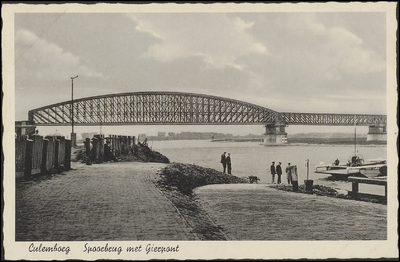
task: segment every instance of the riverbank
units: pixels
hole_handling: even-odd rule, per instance
[[[385,205],[387,204],[387,200],[383,200],[382,198],[376,198],[364,196],[360,196],[357,198],[352,197],[347,194],[348,193],[344,194],[338,191],[333,188],[320,185],[313,185],[312,189],[311,191],[307,191],[304,184],[303,185],[299,185],[298,190],[296,193],[309,194],[313,194],[319,196],[324,196],[343,199],[352,200],[363,201],[367,202],[383,204]],[[292,185],[278,184],[272,184],[268,186],[277,190],[293,192],[293,188]]]
[[[186,222],[193,230],[193,233],[201,240],[226,240],[228,239],[224,232],[212,221],[206,212],[196,199],[195,193],[194,195],[192,191],[199,187],[212,184],[230,184],[247,183],[246,179],[240,178],[217,171],[213,169],[188,164],[172,163],[164,168],[154,176],[154,181],[156,185],[163,193],[166,198],[175,206]]]
[[[321,241],[356,240],[387,240],[387,212],[386,205],[314,195],[276,190],[264,184],[233,184],[231,185],[212,185],[199,188],[195,190],[196,198],[215,224],[223,231],[229,240],[238,241],[249,240],[292,241],[296,240]],[[288,241],[281,246],[290,245]]]
[[[315,138],[289,138],[285,144],[275,144],[280,146],[285,145],[311,145],[316,146],[320,145],[341,146],[354,146],[354,141],[349,139]],[[210,142],[254,142],[263,143],[264,139],[262,138],[251,138],[247,139],[245,138],[241,139],[239,138],[235,139],[228,138],[224,139],[218,139],[210,140]],[[388,141],[368,141],[365,139],[356,142],[358,146],[386,146]]]
[[[73,169],[60,174],[56,174],[47,180],[27,181],[18,184],[16,190],[16,241],[52,241],[163,240],[266,240],[271,239],[280,240],[313,239],[330,240],[353,239],[386,239],[386,206],[372,203],[289,192],[274,189],[265,184],[249,184],[246,179],[227,175],[215,170],[192,165],[151,163],[125,162],[94,164],[90,166],[78,162],[73,164]],[[308,226],[307,232],[301,227]],[[309,228],[313,225],[319,225],[315,228]]]
[[[386,217],[381,216],[382,212],[386,212],[385,205],[378,205],[379,201],[372,199],[363,199],[364,203],[354,200],[332,188],[319,185],[314,185],[311,192],[306,191],[304,185],[300,185],[298,191],[294,193],[291,186],[280,184],[251,184],[245,179],[227,175],[215,170],[192,165],[173,163],[161,170],[154,179],[163,193],[176,207],[193,230],[201,240],[310,240],[323,239],[327,240],[352,239],[385,239],[385,233],[377,231],[368,236],[360,228],[353,229],[346,219],[356,216],[353,221],[368,219],[368,216],[361,218],[353,210],[361,209],[373,216],[373,220],[385,222]],[[317,219],[327,227],[335,230],[326,236],[318,229],[305,232],[301,227],[288,231],[287,221],[291,215],[296,218],[296,224],[306,224]],[[257,220],[265,221],[264,227],[271,224],[276,226],[272,234],[270,229],[261,227],[262,223]],[[266,220],[265,214],[276,218]],[[368,209],[380,211],[375,214],[373,210],[370,214]],[[385,230],[385,223],[378,228]],[[304,207],[304,203],[312,203],[308,207]],[[270,207],[275,210],[271,213]],[[236,222],[232,226],[232,220]],[[366,224],[373,225],[366,221]]]

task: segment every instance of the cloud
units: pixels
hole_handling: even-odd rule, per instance
[[[193,56],[201,56],[207,65],[216,68],[222,68],[226,66],[231,66],[237,69],[243,69],[244,64],[239,64],[237,59],[242,56],[253,53],[264,55],[268,54],[267,48],[261,43],[256,41],[251,34],[246,31],[253,26],[253,23],[247,23],[238,17],[230,17],[220,13],[216,14],[210,13],[195,14],[190,14],[137,14],[128,16],[138,23],[136,29],[142,32],[146,32],[159,39],[159,43],[150,46],[147,51],[147,56],[158,61],[167,62],[177,59],[187,58]]]
[[[332,59],[332,65],[338,68],[342,68],[345,73],[352,74],[360,74],[384,71],[386,67],[386,62],[372,50],[368,50],[363,44],[363,41],[357,36],[344,28],[334,27],[326,31],[326,37],[330,44],[331,50],[330,55],[335,59]]]
[[[316,14],[294,14],[288,21],[288,33],[293,34],[298,41],[291,42],[299,44],[296,49],[292,49],[292,52],[299,52],[303,51],[304,56],[298,56],[315,70],[320,71],[327,79],[339,78],[344,74],[348,75],[357,74],[363,74],[381,72],[385,70],[386,64],[383,58],[379,56],[377,52],[368,48],[360,37],[346,28],[338,26],[334,26],[330,27],[317,20]]]
[[[370,30],[371,25],[385,23],[385,16],[368,13],[362,23],[355,19],[350,19],[353,14],[255,12],[251,13],[173,13],[119,14],[92,16],[85,14],[66,15],[48,30],[42,29],[49,21],[44,19],[38,26],[34,21],[41,20],[41,16],[21,20],[17,28],[26,28],[16,31],[15,57],[16,61],[16,101],[22,101],[17,110],[30,101],[29,109],[69,99],[69,76],[79,75],[75,95],[81,97],[113,93],[139,91],[176,91],[208,94],[236,99],[264,106],[278,111],[351,113],[356,112],[375,113],[386,112],[386,102],[385,33]],[[35,95],[44,94],[45,100],[31,98],[33,91],[25,92],[28,88],[35,91]],[[335,17],[340,17],[340,22],[333,23]],[[50,78],[61,80],[44,82]],[[99,71],[108,75],[106,80]],[[84,78],[83,73],[91,77]]]
[[[354,98],[359,97],[360,93],[364,94],[365,104],[368,104],[367,98],[374,102],[378,96],[382,102],[377,104],[377,111],[385,110],[385,97],[379,94],[386,94],[386,84],[385,80],[386,64],[385,57],[381,55],[381,50],[385,48],[385,40],[381,40],[379,45],[369,45],[366,30],[368,23],[362,27],[357,27],[346,23],[332,24],[329,19],[318,19],[322,16],[311,13],[270,13],[264,14],[240,15],[247,22],[254,20],[254,24],[248,32],[256,37],[264,46],[268,46],[269,54],[267,59],[256,54],[249,54],[240,58],[240,64],[245,65],[247,74],[251,79],[245,89],[257,93],[263,104],[272,105],[272,108],[278,108],[290,101],[296,101],[302,97],[311,100],[320,101],[331,94],[337,94],[343,99],[335,99],[335,104],[345,104],[349,102],[348,97]],[[319,103],[302,103],[305,111],[322,110],[315,106]],[[380,17],[370,16],[370,23],[376,23],[385,22]],[[352,104],[346,108],[352,108]]]
[[[18,77],[31,78],[38,80],[58,80],[78,74],[83,76],[99,78],[104,78],[102,74],[91,69],[82,61],[83,59],[71,53],[65,51],[55,43],[52,43],[40,38],[34,33],[25,29],[20,29],[15,32],[16,58],[16,72]]]

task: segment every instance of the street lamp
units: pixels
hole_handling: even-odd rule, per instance
[[[76,136],[74,132],[74,112],[73,108],[74,106],[73,89],[73,80],[78,77],[78,75],[74,77],[71,77],[72,84],[71,93],[71,125],[72,129],[71,136],[71,143],[72,147],[76,146]]]

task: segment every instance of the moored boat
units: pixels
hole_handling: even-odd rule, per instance
[[[329,165],[323,164],[324,165],[319,165],[315,167],[315,173],[324,174],[328,174],[334,176],[342,177],[355,176],[368,177],[368,178],[380,176],[387,176],[387,167],[386,160],[382,159],[370,160],[366,163],[364,163],[364,159],[359,155],[353,155],[349,160],[346,165],[340,165],[337,159],[335,162]]]
[[[386,159],[373,159],[368,161],[368,163],[364,163],[364,159],[361,155],[357,154],[357,150],[356,129],[356,122],[354,119],[354,140],[355,144],[354,153],[345,165],[339,165],[340,161],[337,159],[330,165],[319,165],[315,167],[315,173],[328,174],[332,176],[346,179],[350,176],[358,176],[371,178],[381,176],[387,176],[387,166]]]

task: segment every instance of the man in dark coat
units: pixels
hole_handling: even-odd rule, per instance
[[[275,162],[272,162],[272,165],[270,166],[270,170],[272,177],[272,184],[275,183],[275,176],[276,172],[275,167]]]
[[[226,171],[226,155],[225,157],[226,152],[224,152],[221,156],[221,162],[223,166],[223,173],[227,172]]]
[[[230,154],[229,152],[227,158],[226,156],[226,161],[228,174],[231,174],[231,169],[232,171],[231,166],[231,161]]]
[[[276,168],[277,180],[277,184],[281,184],[282,183],[281,180],[282,170],[281,166],[281,162],[280,161]]]

